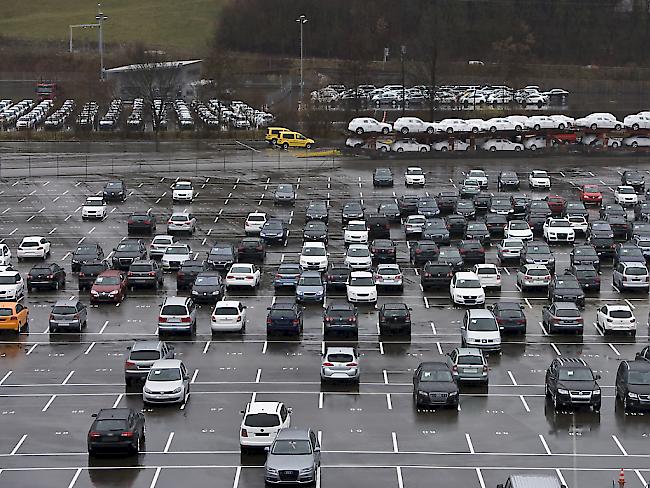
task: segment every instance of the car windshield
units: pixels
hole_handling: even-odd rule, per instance
[[[484,318],[470,318],[468,326],[468,330],[473,331],[494,331],[499,330],[495,319],[491,317],[486,317]]]
[[[374,286],[374,281],[372,277],[351,277],[350,280],[350,286]]]
[[[173,222],[186,222],[190,220],[188,215],[172,215],[170,219]]]
[[[299,281],[299,285],[306,286],[321,286],[322,284],[320,277],[315,276],[313,277],[301,277]]]
[[[293,191],[291,186],[287,185],[279,185],[277,188],[277,192],[280,193],[290,193]]]
[[[422,169],[418,168],[408,168],[407,170],[407,174],[412,175],[419,175],[423,174],[423,173]]]
[[[100,285],[117,285],[121,282],[117,276],[98,276],[96,279],[95,284]]]
[[[237,308],[238,307],[233,307],[219,306],[221,307],[216,307],[214,311],[214,315],[231,316],[240,314]]]
[[[577,276],[581,277],[582,278],[593,278],[597,277],[597,273],[595,270],[591,270],[587,269],[588,270],[577,270]]]
[[[650,385],[650,371],[638,371],[630,370],[629,375],[628,384],[639,385]]]
[[[0,285],[15,284],[18,282],[17,276],[15,275],[11,275],[9,276],[0,276]]]
[[[263,413],[258,413],[254,414],[247,414],[244,421],[244,425],[252,427],[275,427],[280,425],[280,420],[279,415],[275,414]]]
[[[250,222],[264,222],[266,219],[264,215],[249,215],[247,219]]]
[[[352,231],[366,231],[366,226],[365,224],[357,223],[349,223],[347,227],[347,230]]]
[[[476,279],[458,279],[456,282],[456,288],[480,288],[481,286],[480,281]]]
[[[106,184],[106,189],[112,190],[115,189],[121,189],[122,187],[122,183],[120,182],[110,182]]]
[[[63,314],[67,315],[74,314],[77,312],[76,308],[73,306],[54,306],[52,310],[53,315],[54,314]]]
[[[173,239],[169,238],[154,238],[152,242],[152,244],[159,245],[169,245],[173,243]]]
[[[394,276],[399,274],[400,273],[398,269],[390,267],[385,267],[387,268],[381,268],[377,270],[377,273],[383,276]]]
[[[304,455],[311,454],[311,446],[309,440],[276,440],[273,445],[271,453],[277,455]]]
[[[326,252],[324,248],[322,247],[304,247],[302,251],[302,254],[306,256],[325,256]]]
[[[107,419],[103,420],[97,420],[93,430],[101,432],[112,431],[122,431],[127,430],[127,424],[125,420],[115,419]]]
[[[419,377],[420,382],[449,382],[453,381],[451,373],[447,370],[421,370]]]
[[[528,224],[524,222],[520,222],[512,221],[510,224],[510,229],[513,230],[529,230],[529,228]]]
[[[232,250],[229,248],[212,248],[210,252],[211,255],[228,255],[228,256],[232,255]]]
[[[170,246],[165,250],[165,254],[182,255],[190,254],[189,253],[189,249],[183,246]]]
[[[556,282],[555,289],[558,290],[579,290],[581,289],[579,284],[577,281],[569,280],[559,280]]]
[[[123,243],[118,245],[117,250],[120,251],[139,251],[139,245],[136,243]]]
[[[366,257],[370,256],[368,248],[349,248],[348,252],[348,256],[353,257]]]
[[[179,190],[190,190],[192,189],[192,185],[191,183],[179,182],[178,184],[177,182],[174,189]]]
[[[85,205],[88,206],[100,206],[104,203],[102,199],[98,198],[87,198],[85,202]]]
[[[152,368],[148,376],[147,381],[177,381],[181,379],[181,373],[179,368]]]
[[[165,316],[183,316],[187,315],[187,311],[184,305],[165,305],[162,309],[160,315]]]
[[[592,381],[594,378],[592,373],[590,369],[584,368],[578,368],[574,369],[560,369],[559,374],[559,381]]]
[[[203,286],[218,285],[220,282],[220,277],[218,276],[198,276],[195,281],[195,285]]]

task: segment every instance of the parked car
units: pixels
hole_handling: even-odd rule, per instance
[[[594,412],[599,412],[601,407],[601,389],[597,382],[601,376],[594,373],[584,359],[572,357],[556,357],[551,363],[545,374],[545,396],[552,404],[555,411],[568,407],[583,407],[592,408]]]
[[[449,286],[450,293],[453,303],[459,305],[482,305],[485,301],[485,295],[484,290],[477,275],[472,272],[457,272],[453,277]]]
[[[353,304],[340,303],[328,305],[323,314],[323,329],[324,339],[336,335],[342,335],[358,337],[358,313],[356,308]]]
[[[636,335],[637,326],[637,322],[631,308],[626,304],[604,304],[597,309],[596,324],[605,335],[614,332],[624,332],[633,337]]]
[[[566,302],[558,301],[548,305],[543,306],[542,313],[542,325],[549,334],[553,334],[557,331],[569,330],[578,334],[582,334],[584,329],[584,321],[575,302]]]
[[[488,373],[489,370],[487,361],[481,350],[477,348],[456,348],[447,354],[446,362],[456,382],[460,383],[477,384],[482,384],[487,386],[489,382]]]
[[[247,306],[236,300],[223,300],[223,293],[221,300],[216,303],[211,315],[210,325],[212,333],[227,332],[238,332],[245,333],[247,322]]]
[[[186,404],[190,393],[190,377],[184,363],[178,359],[161,359],[153,363],[143,386],[143,404],[175,403],[182,404]]]
[[[90,293],[90,300],[91,304],[105,302],[120,303],[126,298],[127,290],[127,277],[125,272],[118,270],[107,270],[97,276],[94,283],[91,288]]]
[[[295,303],[289,303],[277,302],[268,308],[268,312],[266,322],[266,329],[267,335],[281,334],[300,335],[303,331],[303,310],[301,306]]]
[[[414,373],[413,378],[413,398],[416,408],[427,407],[431,408],[440,407],[446,407],[457,408],[459,403],[459,392],[457,384],[447,364],[443,362],[424,362],[419,364]]]
[[[174,359],[175,356],[174,347],[162,341],[156,340],[136,340],[132,346],[127,347],[128,351],[124,366],[125,383],[128,387],[136,382],[140,382],[145,380],[154,362],[161,359]]]
[[[58,290],[66,287],[66,271],[56,263],[44,264],[32,266],[27,276],[27,289],[30,293],[34,289],[48,288]]]
[[[487,307],[493,314],[502,334],[513,332],[519,334],[525,334],[526,332],[527,321],[521,303],[510,301],[500,301],[492,305]]]
[[[650,406],[650,399],[647,394],[650,389],[650,362],[644,361],[636,361],[622,360],[617,371],[615,383],[615,392],[616,400],[622,405],[625,412],[636,410],[647,411]]]
[[[135,212],[130,215],[127,222],[127,232],[129,235],[136,234],[154,234],[157,226],[157,217],[149,210],[142,212]]]
[[[93,457],[100,453],[108,452],[112,453],[123,452],[127,454],[139,454],[145,445],[145,418],[143,413],[130,408],[101,408],[98,413],[92,415],[94,419],[87,435],[87,448],[89,456]]]
[[[138,260],[131,264],[127,273],[127,286],[132,289],[143,287],[149,287],[157,289],[161,288],[163,285],[163,271],[156,261],[152,260]]]
[[[310,429],[295,429],[283,428],[277,435],[273,443],[269,449],[265,464],[265,483],[269,485],[287,483],[316,484],[320,465],[320,444],[314,432]]]
[[[24,237],[18,247],[16,255],[19,262],[24,259],[35,258],[46,260],[50,256],[51,243],[48,239],[38,236],[27,236],[29,237]]]
[[[87,307],[76,298],[71,297],[71,299],[57,300],[50,312],[49,319],[49,332],[54,333],[65,331],[76,331],[80,334],[87,325]]]
[[[218,272],[210,271],[202,271],[197,275],[193,281],[190,294],[196,303],[213,303],[223,299],[225,295],[226,291],[225,283],[221,276]]]

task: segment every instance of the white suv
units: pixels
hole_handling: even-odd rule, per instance
[[[260,212],[253,212],[249,213],[245,222],[245,233],[253,235],[255,234],[259,234],[261,229],[268,219],[266,213]]]
[[[408,186],[416,185],[425,186],[425,175],[421,167],[408,167],[405,172],[405,185]]]
[[[244,415],[240,428],[240,447],[242,452],[256,448],[261,449],[271,446],[280,430],[291,427],[291,415],[292,409],[287,407],[281,402],[260,401],[260,402],[255,401],[247,404],[246,409],[240,412]]]
[[[169,235],[156,235],[152,240],[150,245],[149,252],[149,257],[152,259],[160,259],[164,254],[167,248],[171,245],[175,244],[175,240],[173,236]]]
[[[103,197],[101,196],[88,196],[82,208],[82,220],[90,219],[91,218],[98,219],[102,219],[106,218],[107,212],[107,207]]]
[[[623,206],[632,206],[638,203],[638,196],[632,186],[627,186],[618,186],[614,192],[615,202]]]
[[[575,241],[575,231],[570,221],[564,218],[555,218],[549,217],[544,224],[543,229],[543,236],[548,243],[559,242],[571,243]]]
[[[167,229],[168,233],[175,232],[187,232],[191,235],[193,235],[196,229],[196,219],[192,213],[178,212],[174,212],[169,219],[167,223]]]
[[[534,189],[538,188],[551,189],[551,181],[549,176],[547,172],[543,170],[534,170],[530,172],[528,179],[529,188]]]
[[[22,277],[18,271],[0,271],[0,302],[5,301],[17,301],[24,297],[25,293],[25,284]]]
[[[451,297],[454,304],[461,305],[481,305],[485,303],[485,293],[478,276],[473,272],[457,272],[452,279],[449,288]]]
[[[328,264],[328,258],[324,242],[305,242],[302,249],[299,260],[300,267],[304,270],[317,270],[321,272],[326,271]]]
[[[461,341],[462,347],[475,347],[482,350],[493,351],[501,351],[501,338],[500,329],[492,312],[486,309],[472,309],[466,311],[461,328]]]
[[[391,132],[392,128],[390,124],[386,123],[380,122],[372,118],[366,117],[352,119],[348,125],[348,130],[355,133],[360,135],[366,132],[377,132],[381,133],[385,135]]]
[[[28,237],[24,237],[19,246],[17,252],[17,258],[19,261],[26,258],[41,258],[44,260],[49,256],[51,244],[48,240],[43,237],[37,236],[32,236]]]
[[[240,301],[224,300],[216,303],[211,315],[211,329],[213,333],[218,332],[245,332],[247,318],[246,307]]]

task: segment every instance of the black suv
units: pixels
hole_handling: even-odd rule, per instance
[[[453,267],[449,264],[429,261],[424,266],[420,274],[422,288],[425,290],[432,288],[448,288],[453,276]]]
[[[213,245],[208,254],[206,262],[210,269],[222,271],[228,270],[232,264],[236,263],[236,255],[234,247],[232,244],[217,244]]]
[[[553,360],[546,372],[545,387],[545,395],[552,403],[556,411],[562,407],[574,407],[585,406],[593,408],[594,412],[599,412],[601,407],[601,391],[597,381],[601,375],[596,375],[582,358],[559,357]]]
[[[627,241],[631,237],[632,231],[632,227],[631,223],[627,221],[625,217],[617,215],[608,215],[605,220],[610,224],[613,234],[613,238],[618,241]]]
[[[358,313],[356,307],[351,304],[344,303],[340,304],[329,304],[323,314],[323,331],[324,337],[329,337],[333,335],[349,335],[358,337]]]
[[[101,261],[94,261],[85,263],[81,265],[78,276],[78,288],[81,292],[86,289],[90,289],[94,283],[97,276],[108,269],[109,269],[109,265],[107,261],[103,260]]]
[[[65,288],[66,282],[66,272],[62,267],[55,263],[44,263],[32,267],[27,276],[27,288],[30,293],[35,288],[49,288],[57,290],[60,288]]]
[[[96,243],[81,243],[73,253],[71,259],[71,268],[72,272],[79,272],[82,264],[88,262],[104,259],[104,253],[102,247]]]
[[[305,225],[303,229],[303,240],[307,242],[323,242],[327,244],[328,238],[328,230],[327,225],[324,221],[318,220],[309,220]]]
[[[476,208],[473,202],[469,200],[459,200],[456,205],[455,212],[459,215],[461,215],[470,221],[476,217]]]
[[[637,221],[650,222],[650,202],[646,201],[637,203],[634,207],[634,219]]]
[[[639,172],[637,171],[625,170],[621,176],[621,181],[622,185],[632,186],[636,193],[643,193],[645,185],[645,177]]]
[[[372,257],[373,263],[390,264],[396,264],[396,245],[391,239],[376,239],[371,242],[370,249]]]
[[[525,243],[520,255],[520,264],[542,264],[546,266],[552,274],[555,272],[555,259],[547,243],[540,241],[530,241]]]
[[[447,227],[449,233],[451,237],[460,237],[462,238],[465,234],[467,223],[466,219],[461,215],[456,214],[452,214],[445,217],[445,223]]]
[[[162,269],[156,261],[152,260],[139,260],[133,262],[130,266],[127,275],[127,284],[132,290],[137,287],[151,287],[157,289],[162,287],[164,278]]]
[[[327,202],[322,200],[316,200],[310,202],[306,210],[305,215],[305,220],[308,221],[319,220],[327,223],[329,213],[328,209]]]
[[[462,256],[458,247],[452,246],[444,246],[439,248],[439,253],[437,262],[441,264],[447,264],[451,266],[454,272],[463,270],[464,261]]]
[[[548,297],[553,302],[573,302],[579,307],[584,309],[585,303],[585,294],[579,282],[576,277],[570,274],[565,275],[556,275],[550,282],[548,290]]]
[[[379,327],[380,335],[385,335],[395,333],[400,333],[411,334],[411,310],[405,303],[384,303],[379,310]]]
[[[353,201],[351,202],[346,202],[343,207],[342,212],[342,225],[345,226],[349,221],[354,220],[364,220],[364,209],[359,202]]]
[[[591,244],[595,250],[598,256],[604,258],[613,258],[615,254],[615,245],[613,237],[597,236],[590,236],[588,239],[589,244]]]
[[[515,171],[503,171],[499,174],[498,181],[498,190],[501,191],[508,189],[519,190],[520,186],[520,181]]]
[[[650,410],[650,362],[641,360],[630,361],[625,360],[620,363],[616,377],[616,400],[620,402],[623,406],[625,411],[630,411],[634,409],[641,410]]]
[[[621,262],[638,262],[644,264],[646,263],[646,260],[642,250],[637,245],[630,243],[620,243],[615,245],[615,249],[613,263],[614,266]]]
[[[457,383],[454,379],[452,373],[445,362],[422,362],[416,369],[413,376],[413,397],[416,408],[425,407],[446,407],[457,408],[459,401],[459,391]]]
[[[141,239],[123,239],[113,251],[112,262],[112,267],[115,269],[124,270],[128,270],[133,261],[138,260],[143,260],[147,259],[147,251],[145,245]]]
[[[455,211],[456,205],[459,199],[459,193],[454,190],[449,191],[440,191],[436,197],[436,201],[439,209],[441,213],[451,213]]]
[[[531,200],[527,195],[523,194],[511,195],[511,203],[513,210],[513,216],[519,217],[527,215],[528,210]]]
[[[390,239],[390,225],[389,218],[383,215],[377,214],[369,214],[366,219],[366,226],[368,230],[368,240],[381,239]]]
[[[87,446],[89,455],[94,456],[100,452],[124,452],[128,454],[138,454],[145,444],[145,418],[143,413],[130,408],[111,408],[100,410],[97,414],[93,414],[94,420],[87,435]]]
[[[614,203],[603,203],[603,205],[599,211],[599,218],[606,221],[609,216],[619,216],[627,219],[627,212],[620,204]]]
[[[571,275],[575,277],[584,291],[600,291],[601,285],[601,280],[595,267],[590,264],[579,264],[575,265],[570,265],[565,271],[565,275]]]
[[[410,261],[415,266],[421,266],[428,261],[433,261],[437,260],[439,253],[439,249],[436,243],[432,241],[416,241],[410,244]]]
[[[432,219],[428,219],[422,233],[422,238],[425,240],[431,240],[435,242],[439,245],[449,245],[450,241],[450,234],[445,221],[441,218],[434,218]]]
[[[519,303],[512,301],[500,301],[495,304],[487,307],[488,309],[492,311],[500,330],[503,333],[513,332],[519,334],[525,334],[527,321],[522,307]]]
[[[373,187],[392,187],[394,184],[394,179],[392,171],[390,168],[376,168],[373,173]]]
[[[241,262],[246,262],[250,260],[261,262],[264,261],[266,254],[266,246],[263,239],[251,237],[252,238],[245,238],[241,240],[237,248],[237,259]]]
[[[103,197],[106,202],[113,201],[125,201],[127,197],[127,187],[124,181],[120,180],[116,180],[114,181],[110,181],[105,184],[103,191]]]
[[[334,290],[345,290],[347,286],[351,271],[349,267],[342,263],[330,263],[325,274],[325,282],[327,291]]]
[[[149,210],[143,212],[135,212],[129,216],[127,226],[128,234],[152,234],[156,231],[157,225],[156,216]]]
[[[404,217],[411,215],[417,214],[417,206],[419,199],[419,195],[403,195],[398,198],[397,204],[401,214]]]
[[[191,288],[197,276],[201,273],[208,270],[205,261],[197,260],[189,260],[182,263],[176,275],[177,290],[187,290]]]
[[[473,197],[473,202],[477,213],[486,213],[491,205],[491,199],[492,199],[491,195],[483,193],[479,193]]]
[[[281,303],[277,302],[268,308],[268,312],[266,322],[267,335],[278,334],[287,334],[300,335],[303,331],[303,311],[302,307],[295,303]]]
[[[600,269],[600,259],[594,246],[589,244],[585,244],[583,245],[575,245],[570,254],[570,261],[571,265],[592,265],[598,272]]]
[[[485,264],[485,250],[482,244],[477,240],[460,240],[457,246],[465,264],[469,265],[472,264]]]

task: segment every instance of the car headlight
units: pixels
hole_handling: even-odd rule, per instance
[[[154,393],[151,390],[145,387],[143,388],[143,392],[149,394]]]
[[[212,294],[213,296],[218,295],[221,293],[217,290],[215,291],[213,291]]]
[[[569,393],[569,391],[565,389],[559,388],[557,389],[557,393],[564,395],[568,395]]]
[[[114,296],[119,292],[116,290],[112,291],[109,294],[109,296]]]
[[[632,392],[628,392],[628,396],[633,399],[637,399],[639,398],[638,394]]]
[[[451,397],[452,396],[457,396],[458,394],[458,392],[457,391],[451,392],[447,395]]]
[[[91,290],[91,294],[94,296],[98,296],[100,294],[97,291],[93,290]]]
[[[266,467],[266,471],[267,475],[276,475],[278,474],[278,470],[274,468],[270,467]]]
[[[199,294],[198,291],[194,290],[192,290],[191,293],[193,295],[197,295]]]
[[[307,467],[309,468],[304,468],[300,469],[300,474],[311,474],[313,471],[313,467]]]
[[[594,395],[600,395],[601,393],[601,392],[600,388],[596,388],[598,389],[594,389],[593,392]]]

